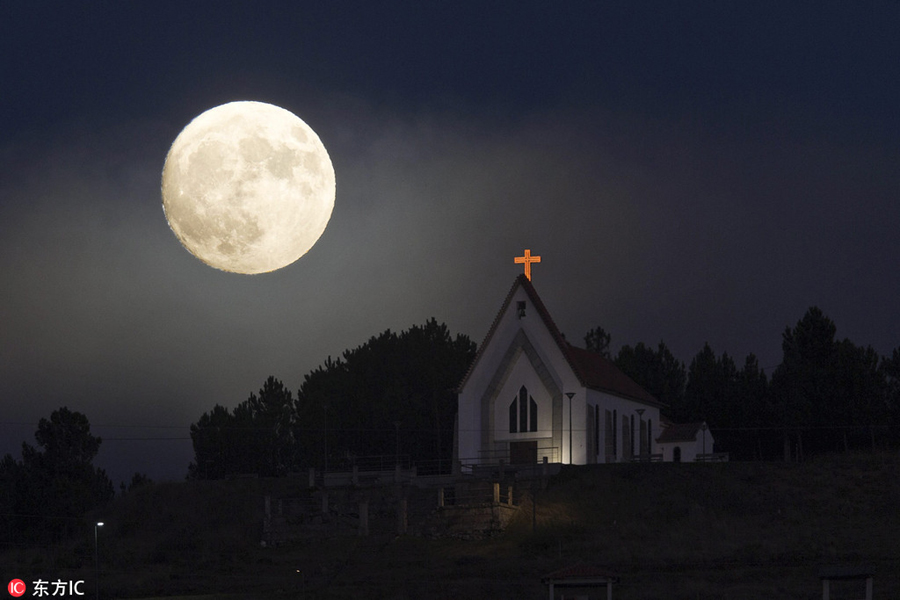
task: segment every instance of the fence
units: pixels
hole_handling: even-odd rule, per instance
[[[523,467],[533,467],[546,463],[561,463],[561,449],[557,446],[538,443],[536,445],[519,452],[510,450],[510,446],[490,451],[481,451],[478,457],[460,458],[461,472],[470,474],[485,468],[507,468],[511,473]]]

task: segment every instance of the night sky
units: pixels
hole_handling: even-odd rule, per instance
[[[614,352],[623,344],[664,342],[686,364],[707,343],[738,361],[754,352],[769,375],[781,359],[781,334],[815,304],[836,322],[838,335],[886,354],[900,345],[900,33],[900,3],[673,2],[1,2],[0,8],[0,452],[20,457],[20,442],[32,440],[37,421],[62,405],[85,413],[104,442],[97,462],[118,483],[138,470],[157,480],[183,478],[192,455],[187,427],[217,403],[233,408],[273,374],[295,392],[311,369],[387,329],[400,331],[433,317],[480,343],[520,268],[512,259],[528,247],[544,261],[534,267],[534,285],[560,328],[576,344],[597,324],[611,333]],[[185,251],[165,222],[159,180],[168,146],[192,117],[233,99],[267,101],[296,113],[318,133],[333,160],[337,181],[336,207],[323,237],[303,259],[277,272],[249,277],[213,270]]]

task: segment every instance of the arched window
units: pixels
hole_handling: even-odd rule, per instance
[[[522,386],[519,391],[519,394],[514,398],[509,406],[509,433],[526,432],[536,432],[538,429],[538,407],[536,401],[529,395],[526,387]]]
[[[538,431],[537,409],[537,405],[534,399],[530,397],[529,402],[529,431],[534,432]]]
[[[522,386],[519,392],[519,409],[520,425],[519,429],[521,432],[525,432],[529,431],[528,425],[529,425],[527,412],[528,406],[528,393],[526,388]]]

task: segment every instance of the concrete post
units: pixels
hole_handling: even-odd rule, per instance
[[[511,506],[513,505],[513,486],[508,486],[507,504]]]
[[[397,523],[398,535],[403,535],[407,533],[408,519],[408,503],[406,494],[402,492],[398,494],[398,521]]]
[[[310,468],[309,471],[308,487],[312,488],[316,487],[316,475],[315,468]]]
[[[443,487],[442,487],[438,489],[438,507],[442,509],[445,505],[445,491]]]
[[[328,492],[323,490],[321,498],[322,502],[322,513],[328,515],[329,509]]]
[[[369,535],[368,503],[368,498],[363,498],[359,500],[359,536],[365,537]]]
[[[493,486],[493,503],[495,504],[499,504],[500,500],[500,484],[498,483],[494,483]]]
[[[359,484],[358,465],[353,465],[352,470],[352,484],[353,486],[357,486]]]

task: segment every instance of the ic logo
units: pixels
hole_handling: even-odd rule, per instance
[[[19,579],[14,579],[9,582],[8,587],[8,591],[11,596],[16,597],[20,597],[24,595],[26,591],[26,586],[25,582]]]

